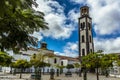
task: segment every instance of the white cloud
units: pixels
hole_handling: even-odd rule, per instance
[[[99,35],[100,36],[113,35],[120,34],[120,0],[86,0],[85,2],[90,8],[90,16],[91,16],[93,21],[92,21],[94,25],[94,29],[96,33],[96,34],[98,37],[94,38],[94,42],[95,50],[102,50],[106,53],[111,53],[120,52],[120,37],[114,38],[110,37],[112,38],[108,38],[105,39],[101,37],[99,39]],[[76,0],[78,1],[74,0],[70,0],[73,1],[78,4],[84,3],[83,2]]]
[[[75,28],[74,29],[73,24],[66,24],[67,17],[65,16],[64,11],[64,7],[61,6],[57,1],[49,0],[37,0],[37,2],[39,5],[37,9],[36,10],[44,12],[45,16],[45,19],[48,24],[49,30],[41,31],[44,36],[51,37],[57,39],[64,39],[69,38],[72,33],[72,32]]]
[[[120,19],[120,7],[119,9],[120,5],[120,1],[118,0],[96,0],[98,1],[94,0],[88,0],[88,4],[90,5],[91,9],[91,13],[93,20],[94,24],[95,22],[95,26],[94,29],[95,27],[95,32],[99,35],[108,35],[113,34],[120,33],[119,31],[120,25],[120,21],[119,23]]]
[[[59,55],[65,56],[65,54],[60,52],[54,52],[54,54]]]
[[[60,14],[56,13],[52,14],[53,13],[46,15],[46,17],[45,18],[49,25],[50,30],[49,28],[49,30],[46,30],[42,33],[46,36],[49,36],[57,39],[59,38],[66,39],[64,38],[69,38],[71,34],[74,29],[75,28],[71,25],[73,24],[67,24],[69,25],[65,24],[66,18],[64,14]]]
[[[75,42],[68,42],[64,47],[64,54],[67,56],[73,57],[77,57],[78,55],[78,42],[73,43]]]
[[[37,41],[41,41],[43,38],[43,37],[40,32],[35,32],[30,36],[33,36],[39,40]]]
[[[78,25],[78,18],[80,17],[80,13],[79,10],[78,10],[74,8],[75,9],[70,10],[68,14],[68,19],[72,21],[70,22],[72,22],[77,25]]]
[[[102,50],[106,53],[119,53],[120,51],[120,37],[116,37],[118,38],[113,39],[115,38],[108,39],[104,39],[94,38],[94,41],[95,51],[100,50]]]
[[[80,3],[81,4],[85,2],[87,0],[69,0],[72,2],[76,3]]]
[[[116,34],[120,34],[119,29],[120,31],[120,0],[71,0],[71,1],[76,3],[79,4],[83,3],[83,2],[89,6],[91,11],[90,12],[93,22],[95,25],[94,30],[95,28],[95,32],[98,34],[96,35],[107,35]]]

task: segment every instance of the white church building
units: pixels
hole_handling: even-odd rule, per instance
[[[79,60],[76,58],[75,58],[64,56],[54,54],[54,51],[52,50],[47,49],[47,45],[44,41],[42,44],[41,42],[41,48],[37,49],[30,47],[29,47],[27,51],[23,50],[20,51],[20,54],[12,54],[12,55],[14,59],[13,61],[15,61],[21,59],[25,60],[30,61],[32,55],[35,54],[39,53],[46,54],[46,56],[48,56],[47,58],[45,58],[44,62],[48,63],[52,66],[49,67],[45,67],[44,69],[44,72],[50,72],[50,70],[52,67],[55,71],[55,73],[58,68],[59,67],[56,67],[56,65],[63,66],[67,66],[67,64],[70,64],[79,63]],[[2,67],[2,71],[5,72],[10,72],[11,68],[10,70],[10,67]],[[35,72],[34,71],[33,67],[29,68],[31,69],[31,72]],[[73,72],[77,71],[76,70],[75,68],[70,70]],[[65,68],[64,67],[63,72],[67,72],[67,69]],[[51,55],[55,57],[48,57],[50,56],[51,56]]]

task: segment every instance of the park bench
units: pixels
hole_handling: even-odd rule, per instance
[[[32,73],[31,75],[31,79],[38,79],[42,77],[38,74]]]
[[[65,73],[65,76],[72,76],[72,73],[69,71]]]

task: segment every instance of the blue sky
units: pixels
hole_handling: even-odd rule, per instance
[[[47,22],[50,29],[48,30],[41,30],[40,32],[36,32],[32,35],[38,38],[40,42],[43,41],[47,42],[48,46],[48,49],[54,50],[55,52],[55,54],[59,54],[67,56],[71,56],[73,57],[78,56],[78,19],[80,16],[80,7],[84,5],[88,5],[90,8],[90,16],[92,17],[93,27],[92,25],[93,29],[94,37],[93,35],[94,41],[94,43],[95,51],[100,49],[104,51],[104,53],[119,53],[120,51],[120,0],[37,0],[37,3],[40,5],[35,9],[44,12],[46,22]]]

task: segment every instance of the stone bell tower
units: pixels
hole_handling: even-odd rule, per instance
[[[80,8],[80,12],[79,25],[79,30],[78,28],[79,36],[79,56],[84,56],[90,53],[90,52],[94,52],[93,38],[92,33],[92,19],[89,15],[89,7],[88,6],[84,6]]]

